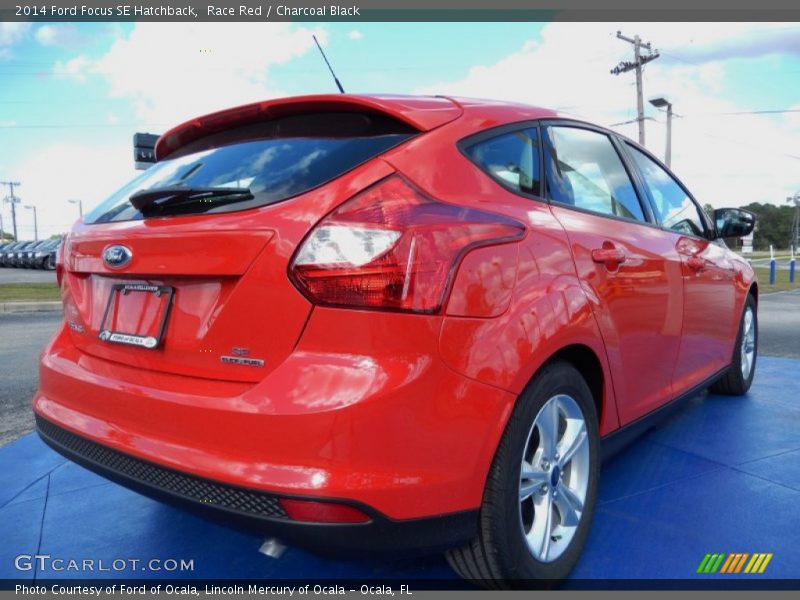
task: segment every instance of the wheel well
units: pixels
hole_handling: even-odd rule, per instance
[[[571,345],[560,350],[551,358],[564,360],[573,365],[583,376],[592,394],[596,409],[598,419],[598,423],[602,423],[603,411],[603,388],[604,378],[601,363],[595,354],[589,347],[582,345]]]
[[[754,301],[758,306],[758,286],[757,282],[754,281],[751,285],[748,291],[749,295],[753,296]]]

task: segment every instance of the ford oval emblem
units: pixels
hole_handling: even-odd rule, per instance
[[[106,248],[103,253],[103,261],[109,268],[118,269],[127,265],[132,260],[132,253],[130,249],[121,245],[113,245]]]

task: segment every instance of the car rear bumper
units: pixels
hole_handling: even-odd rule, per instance
[[[435,552],[468,542],[477,534],[478,511],[474,510],[432,517],[399,521],[388,518],[369,507],[350,503],[371,518],[367,523],[310,523],[290,520],[279,501],[281,496],[213,481],[159,466],[90,441],[37,416],[36,423],[38,435],[52,448],[77,464],[144,495],[236,528],[277,538],[287,544],[310,549],[318,553],[340,556],[363,556],[378,553],[420,553]]]
[[[256,523],[255,529],[288,539],[316,539],[320,531],[351,529],[367,534],[366,548],[386,540],[396,549],[425,548],[456,543],[471,537],[492,457],[515,399],[513,394],[456,374],[438,358],[438,326],[424,319],[400,315],[358,314],[344,322],[336,310],[318,311],[291,357],[256,384],[207,380],[140,369],[87,355],[73,345],[64,327],[41,355],[40,386],[33,403],[43,438],[63,454],[121,483],[204,512],[221,513],[228,521]],[[242,515],[203,501],[174,495],[169,489],[154,489],[108,464],[83,454],[43,428],[52,426],[70,437],[183,476],[267,496],[330,500],[358,507],[372,518],[370,525],[303,525],[267,514]],[[389,341],[367,357],[356,350],[368,346],[358,333]],[[324,329],[326,338],[340,340],[339,347],[322,351],[316,341],[316,329]],[[407,542],[396,530],[409,529]],[[417,529],[436,532],[430,538]]]

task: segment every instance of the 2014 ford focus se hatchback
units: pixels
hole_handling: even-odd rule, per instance
[[[488,586],[565,578],[585,542],[596,500],[601,442],[614,443],[672,402],[710,386],[717,393],[744,394],[754,378],[757,337],[757,284],[751,267],[721,241],[753,230],[752,213],[722,208],[708,218],[684,185],[646,149],[612,132],[538,108],[497,102],[429,97],[322,95],[265,101],[194,119],[162,135],[155,148],[157,163],[93,210],[67,235],[57,269],[64,305],[64,324],[42,355],[40,387],[33,401],[39,433],[56,451],[125,485],[303,547],[341,552],[445,550],[456,572]]]

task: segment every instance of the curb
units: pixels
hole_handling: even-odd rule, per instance
[[[31,301],[27,302],[21,301],[19,302],[8,302],[0,303],[0,314],[7,313],[36,312],[54,312],[63,310],[61,301]]]

